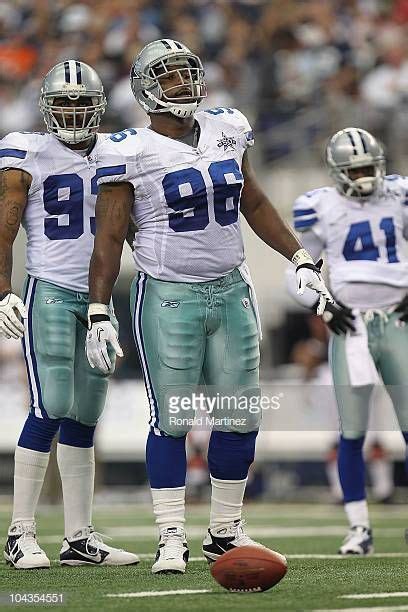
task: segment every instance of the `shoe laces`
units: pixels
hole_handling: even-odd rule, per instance
[[[255,541],[246,534],[244,528],[246,521],[244,520],[239,520],[233,525],[232,531],[235,532],[234,535],[235,542],[237,546],[257,546],[262,547],[263,545]]]
[[[160,543],[164,543],[164,545],[161,550],[162,550],[162,554],[165,559],[171,559],[179,556],[184,553],[184,534],[168,533],[163,533],[160,538]]]
[[[112,539],[111,537],[96,531],[92,531],[88,537],[86,543],[86,553],[90,556],[98,556],[102,544],[102,547],[104,543],[103,538]],[[95,552],[89,550],[91,546],[95,551]]]
[[[33,522],[28,524],[23,524],[22,527],[23,532],[16,542],[20,549],[24,553],[36,553],[43,552],[37,542],[36,537],[35,525]]]
[[[350,529],[344,540],[344,543],[348,543],[352,540],[356,539],[360,539],[363,536],[367,536],[368,534],[368,530],[366,527],[357,525],[350,528]]]

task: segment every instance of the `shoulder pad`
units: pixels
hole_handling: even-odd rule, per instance
[[[216,107],[211,109],[200,111],[208,117],[213,118],[217,120],[228,124],[235,127],[240,134],[245,134],[248,146],[253,145],[253,131],[245,115],[237,109],[233,108]]]
[[[0,158],[19,159],[26,159],[29,149],[29,133],[14,132],[10,133],[0,140]]]

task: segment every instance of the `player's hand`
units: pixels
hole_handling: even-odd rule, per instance
[[[323,320],[334,333],[338,335],[346,334],[348,330],[356,332],[353,322],[355,318],[351,309],[340,302],[334,303],[336,304],[327,303],[324,312],[322,316]]]
[[[24,320],[27,316],[27,312],[23,301],[16,295],[10,292],[5,295],[0,295],[2,298],[0,301],[0,335],[7,338],[20,339],[23,337],[25,329],[24,322],[19,319],[17,315],[18,313]]]
[[[123,352],[120,346],[116,330],[110,320],[110,316],[101,312],[105,307],[107,313],[109,308],[105,305],[90,304],[88,314],[88,331],[86,341],[86,353],[89,363],[92,368],[97,368],[105,374],[112,372],[112,364],[108,350],[108,345],[111,345],[117,356],[123,357]]]
[[[319,299],[316,314],[318,315],[322,315],[325,309],[327,303],[334,303],[334,300],[324,282],[321,275],[321,268],[323,264],[323,260],[321,259],[315,264],[310,256],[304,251],[305,254],[296,268],[297,290],[298,295],[302,295],[307,287],[315,291],[319,294]],[[293,259],[295,265],[297,261]]]
[[[401,316],[399,317],[399,321],[406,323],[408,322],[408,294],[407,294],[400,303],[395,310],[395,312],[401,313]]]

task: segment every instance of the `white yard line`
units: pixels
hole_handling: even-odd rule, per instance
[[[212,592],[208,589],[195,589],[197,590],[181,589],[183,590],[163,591],[152,591],[140,592],[126,593],[106,594],[105,597],[116,598],[140,598],[149,597],[168,596],[183,595],[202,594]]]
[[[338,609],[322,609],[314,610],[311,612],[346,612],[350,611],[357,612],[397,612],[401,610],[408,610],[408,605],[399,605],[401,606],[379,607],[350,607]]]
[[[347,529],[344,525],[334,525],[318,526],[291,527],[289,526],[258,526],[248,527],[248,534],[254,538],[261,537],[317,537],[344,536]],[[134,536],[146,539],[152,537],[156,538],[157,534],[157,528],[153,526],[127,526],[105,527],[101,526],[101,530],[108,535],[115,537],[130,537]],[[393,537],[404,538],[404,529],[397,527],[379,528],[375,531],[376,536],[385,537]],[[205,528],[197,525],[187,526],[187,538],[194,539],[201,539],[205,533]]]
[[[348,559],[360,559],[366,562],[371,558],[408,558],[408,553],[375,553],[368,556],[345,555],[331,554],[311,554],[295,553],[293,554],[286,554],[285,557],[290,560],[293,559],[312,559],[333,560],[344,561]],[[152,560],[155,558],[155,554],[151,553],[138,553],[139,558],[142,560]],[[206,562],[206,559],[202,556],[196,556],[188,558],[190,562]],[[53,562],[58,563],[60,559],[54,559]],[[42,538],[40,542],[44,542]]]
[[[375,593],[353,594],[343,595],[337,597],[344,599],[358,599],[362,600],[369,599],[378,599],[389,598],[404,597],[408,597],[408,591],[404,592],[389,592]]]

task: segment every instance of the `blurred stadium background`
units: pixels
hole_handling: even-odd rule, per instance
[[[388,173],[406,173],[408,141],[408,0],[81,0],[1,0],[0,5],[0,137],[11,131],[44,129],[37,105],[42,77],[55,63],[72,57],[87,62],[97,70],[105,85],[109,108],[102,121],[103,131],[116,131],[129,126],[145,126],[147,119],[135,102],[130,91],[128,75],[133,58],[145,43],[164,36],[181,40],[203,58],[210,93],[203,107],[237,107],[247,115],[255,130],[256,146],[251,158],[264,188],[288,222],[293,200],[300,193],[328,183],[323,161],[323,147],[330,134],[351,124],[374,132],[385,144],[388,156]],[[274,431],[262,433],[247,495],[262,500],[340,500],[335,467],[336,425],[327,359],[327,333],[321,321],[297,307],[284,290],[285,260],[270,251],[244,226],[247,254],[257,291],[264,330],[262,349],[262,381],[291,390],[291,418],[281,419]],[[148,499],[143,459],[147,409],[139,365],[131,333],[127,295],[133,270],[130,253],[126,250],[115,296],[124,356],[112,381],[106,411],[98,430],[98,500]],[[0,496],[11,499],[13,450],[28,406],[25,375],[19,343],[0,341],[0,387],[1,409],[0,446]],[[390,408],[386,396],[377,394],[378,433],[372,436],[367,446],[373,497],[378,500],[399,499],[393,485],[403,486],[402,445],[391,421],[383,420]],[[208,480],[205,463],[206,433],[191,435],[189,469],[190,498],[206,500]],[[15,246],[14,287],[17,292],[24,278],[24,235],[22,231]],[[56,501],[59,497],[55,464],[42,500]],[[324,419],[326,413],[333,415],[329,425]]]

